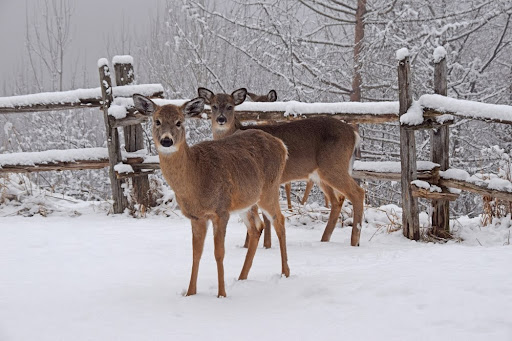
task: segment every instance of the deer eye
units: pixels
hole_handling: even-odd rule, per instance
[[[160,120],[155,120],[155,124],[156,126],[160,126],[161,124]]]
[[[212,109],[215,110],[219,109],[218,108],[218,106],[216,105],[212,105]]]
[[[234,107],[230,105],[225,108],[228,110],[232,110],[233,108]]]
[[[177,121],[179,122],[176,122],[176,127],[180,127],[181,125],[181,121]]]

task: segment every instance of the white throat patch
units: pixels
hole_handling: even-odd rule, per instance
[[[160,146],[157,147],[159,153],[168,155],[173,153],[177,151],[179,149],[175,147],[177,146],[164,147],[160,145]]]

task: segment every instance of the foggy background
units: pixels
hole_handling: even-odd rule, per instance
[[[66,53],[65,69],[70,69],[74,63],[86,68],[87,76],[87,81],[91,87],[96,87],[98,80],[96,64],[98,59],[107,55],[107,47],[117,37],[123,34],[129,34],[133,41],[148,31],[151,18],[155,16],[159,8],[163,9],[163,0],[90,0],[84,1],[72,0],[67,2],[72,10],[71,29],[72,38]],[[25,43],[27,19],[29,26],[33,24],[36,17],[40,16],[44,2],[36,0],[0,0],[0,45],[3,51],[0,58],[0,79],[4,82],[9,82],[23,69],[27,69],[23,62],[27,62]],[[4,86],[0,91],[0,95],[11,95],[9,86]],[[121,54],[130,52],[130,46],[126,46],[126,51],[113,52]]]

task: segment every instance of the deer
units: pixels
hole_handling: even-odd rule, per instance
[[[273,102],[277,101],[277,92],[273,89],[265,95],[259,95],[249,92],[246,93],[253,102]],[[271,248],[271,227],[269,221],[264,218],[265,225],[264,232],[264,248]],[[288,210],[292,210],[291,195],[291,182],[285,183],[285,190]],[[306,201],[308,197],[313,185],[313,181],[309,180],[306,186],[304,196],[301,203],[303,206]],[[243,247],[247,248],[249,240],[249,235],[247,234],[245,242]]]
[[[184,123],[186,118],[203,113],[205,103],[203,98],[196,98],[186,102],[182,106],[168,105],[159,106],[150,99],[140,94],[133,94],[134,108],[141,114],[153,118],[152,136],[159,155],[161,171],[166,181],[174,191],[177,202],[184,216],[191,220],[193,257],[190,281],[186,295],[196,295],[197,289],[198,269],[204,246],[208,222],[213,222],[214,251],[218,276],[218,297],[226,297],[223,262],[225,253],[225,241],[226,227],[231,214],[239,211],[247,226],[250,239],[249,244],[239,280],[247,279],[254,257],[263,225],[258,217],[254,217],[252,207],[257,204],[267,218],[272,222],[279,240],[281,255],[281,274],[288,278],[290,274],[287,257],[284,217],[281,212],[279,202],[280,178],[285,166],[287,155],[287,148],[281,140],[261,131],[254,130],[235,134],[225,139],[216,141],[207,141],[191,146],[187,144],[185,127]]]
[[[365,192],[351,176],[354,159],[354,153],[360,142],[359,134],[348,124],[331,117],[314,117],[306,119],[276,124],[242,126],[235,114],[235,106],[239,105],[245,101],[248,91],[243,87],[229,94],[215,94],[206,88],[200,87],[197,92],[211,108],[212,131],[214,140],[225,138],[239,131],[256,130],[262,130],[282,140],[288,148],[288,158],[280,182],[285,183],[296,180],[312,180],[317,183],[329,199],[331,206],[330,216],[321,238],[321,242],[329,242],[346,196],[353,204],[353,223],[351,235],[351,246],[359,246],[364,204]]]
[[[257,95],[248,91],[247,94],[253,102],[273,102],[277,101],[277,95],[276,91],[272,89],[268,93],[267,95]],[[314,183],[312,180],[309,180],[306,185],[305,192],[304,190],[304,195],[300,203],[304,205],[308,198]],[[291,198],[291,183],[285,183],[285,190],[287,201],[287,206],[290,211],[292,209]],[[326,206],[328,206],[328,200],[326,196],[325,198]],[[265,236],[270,229],[266,227],[265,232]]]

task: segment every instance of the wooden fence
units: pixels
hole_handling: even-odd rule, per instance
[[[491,115],[477,115],[458,109],[456,99],[454,110],[444,109],[424,105],[419,109],[421,121],[414,124],[400,123],[400,162],[355,162],[353,174],[355,178],[391,181],[401,180],[403,209],[403,233],[408,238],[416,240],[420,239],[419,217],[417,197],[432,200],[433,209],[432,224],[435,233],[449,232],[449,201],[455,200],[458,195],[448,188],[454,188],[493,197],[512,202],[512,191],[493,189],[482,183],[451,177],[442,172],[449,169],[449,126],[456,116],[512,125],[512,107],[507,107],[511,113],[504,118]],[[101,107],[104,115],[108,147],[103,156],[97,158],[56,160],[50,159],[32,164],[11,164],[0,157],[0,172],[27,172],[53,170],[101,168],[108,166],[114,202],[114,213],[121,213],[128,205],[123,194],[122,183],[128,178],[132,179],[136,203],[149,206],[147,173],[159,168],[158,158],[137,153],[143,146],[141,123],[148,118],[136,112],[129,98],[119,102],[116,109],[121,109],[123,115],[112,115],[109,111],[115,102],[116,88],[112,88],[109,69],[106,60],[100,60],[99,67],[101,90],[101,98],[81,98],[72,102],[30,105],[4,106],[0,97],[0,114],[11,112],[27,112],[65,109],[79,107]],[[274,103],[245,103],[237,107],[237,114],[241,121],[260,122],[272,122],[287,121],[321,115],[333,117],[355,124],[374,124],[401,121],[411,112],[413,106],[409,59],[405,57],[398,61],[399,102],[375,103],[345,103],[331,104],[286,102]],[[416,161],[415,131],[424,129],[431,130],[431,159],[427,162]],[[114,58],[117,89],[133,82],[133,66],[128,58]],[[435,63],[434,81],[436,94],[443,96],[447,95],[446,59],[442,58]],[[121,154],[118,130],[121,126],[124,130],[126,153]],[[184,100],[154,100],[160,105],[168,103],[181,104]],[[115,171],[118,164],[127,165],[131,172]],[[127,89],[122,93],[127,97],[141,89]],[[163,92],[159,90],[146,95],[160,98]],[[494,107],[476,102],[470,102],[480,105],[484,111]],[[207,107],[203,119],[207,119],[210,113]],[[425,181],[429,186],[422,186],[417,180]],[[436,102],[442,97],[435,97]]]
[[[106,151],[97,148],[69,150],[50,154],[45,160],[44,153],[27,153],[20,159],[27,159],[28,162],[19,161],[10,163],[6,162],[0,163],[0,172],[34,172],[56,170],[100,169],[108,166],[112,192],[114,213],[122,213],[128,205],[127,199],[123,192],[123,176],[116,176],[115,166],[123,161],[129,163],[143,161],[136,153],[130,154],[144,148],[142,126],[138,123],[124,126],[125,149],[128,153],[123,157],[115,117],[109,114],[109,109],[114,101],[114,96],[131,98],[134,93],[139,93],[154,98],[163,98],[163,87],[159,84],[152,84],[134,85],[134,75],[132,58],[128,56],[114,56],[113,61],[117,87],[113,87],[107,60],[103,58],[98,61],[100,88],[90,89],[81,89],[69,91],[0,98],[0,114],[5,114],[50,111],[83,108],[99,107],[103,110],[107,141]],[[149,194],[149,182],[146,174],[142,174],[132,180],[134,191],[133,195],[136,203],[147,207],[151,204]],[[30,157],[36,155],[39,162],[35,163],[30,161]]]

